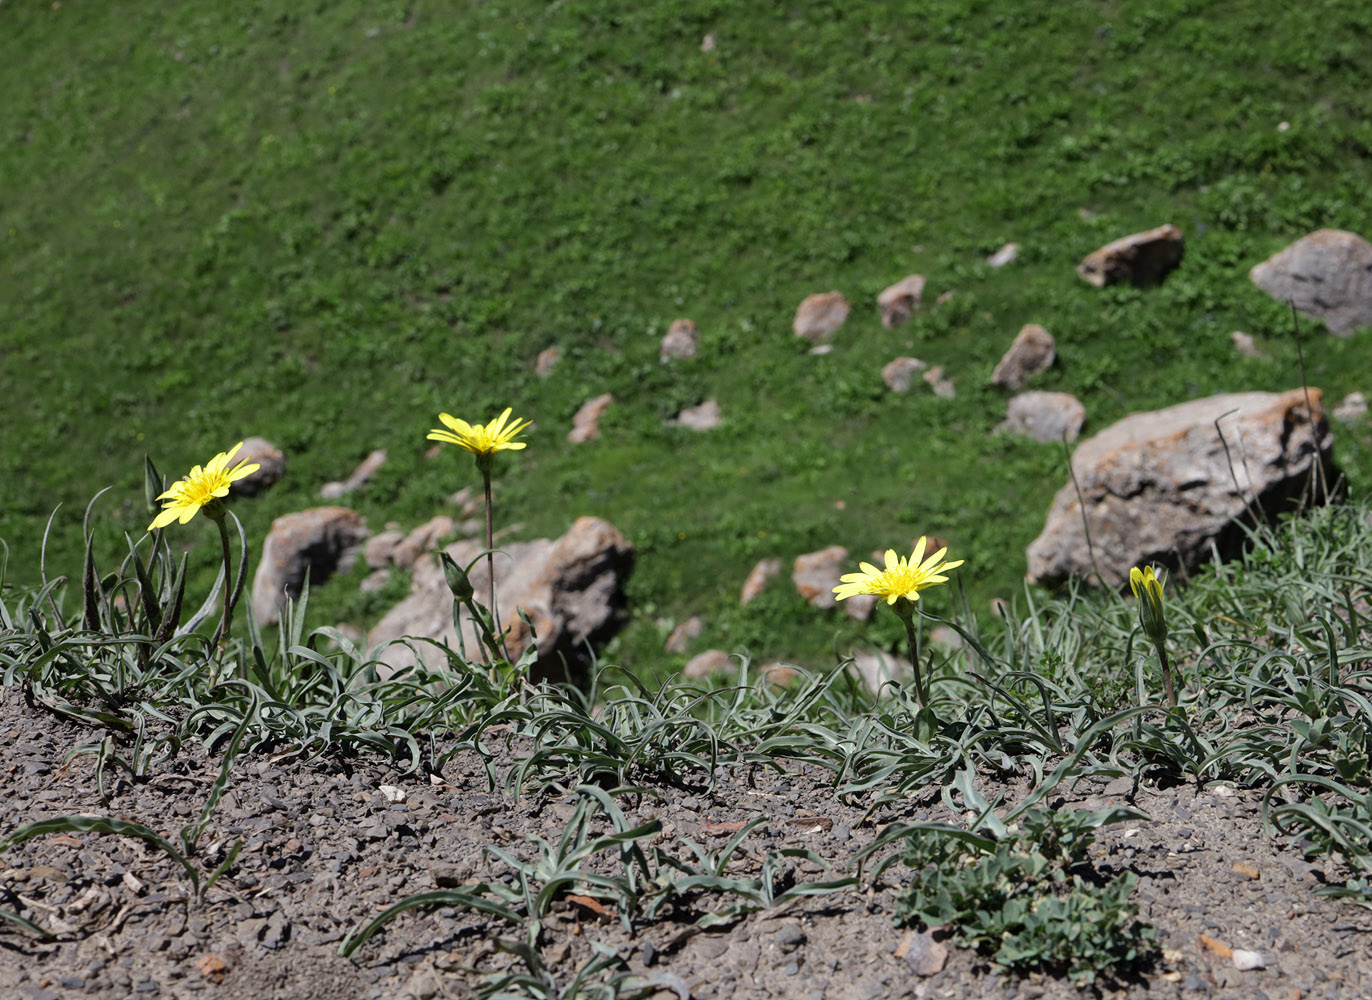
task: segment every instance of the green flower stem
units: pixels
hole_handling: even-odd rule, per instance
[[[1165,647],[1164,643],[1157,643],[1155,647],[1159,656],[1161,664],[1165,691],[1169,707],[1176,707],[1177,703],[1170,662]]]
[[[920,709],[926,708],[927,700],[921,674],[918,639],[913,620],[913,607],[904,608],[900,605],[909,603],[903,597],[896,601],[895,609],[902,619],[905,625],[913,674],[913,679],[917,703]]]
[[[493,558],[493,524],[490,456],[487,456],[487,461],[477,463],[483,477],[485,501],[485,516],[488,577],[488,605],[495,627],[496,635],[500,637],[503,646],[504,640],[496,604]]]
[[[224,601],[221,621],[211,644],[217,647],[227,635],[230,628],[234,608],[233,606],[234,588],[232,579],[230,541],[225,518],[221,510],[220,516],[213,518],[219,530],[224,568]],[[207,506],[206,513],[212,514]]]

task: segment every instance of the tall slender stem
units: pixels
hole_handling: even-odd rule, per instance
[[[902,617],[906,628],[917,703],[920,709],[926,708],[927,701],[922,681],[919,657],[919,646],[912,615]]]
[[[225,518],[221,516],[216,521],[220,536],[224,571],[224,596],[222,617],[212,643],[216,648],[227,635],[230,627],[233,610],[233,594],[234,590],[231,567],[230,541]]]
[[[1176,707],[1177,703],[1170,662],[1163,644],[1159,643],[1156,647],[1161,662],[1165,692],[1169,707]]]
[[[489,468],[482,467],[481,471],[483,476],[485,500],[486,541],[488,574],[488,603],[497,636],[503,636],[496,604],[494,571],[493,564],[493,526],[491,477]]]

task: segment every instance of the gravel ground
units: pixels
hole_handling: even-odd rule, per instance
[[[472,754],[458,754],[439,777],[405,776],[384,760],[238,760],[232,783],[200,842],[209,869],[240,838],[245,844],[230,872],[197,901],[183,869],[136,839],[91,834],[51,835],[17,845],[0,858],[0,907],[19,912],[58,935],[48,943],[0,922],[0,996],[20,998],[428,998],[469,996],[485,974],[514,966],[494,940],[514,931],[499,920],[460,910],[412,911],[396,919],[349,961],[337,956],[342,936],[404,895],[505,876],[504,863],[481,852],[487,844],[530,859],[532,835],[556,840],[573,811],[575,798],[557,793],[514,802],[488,788],[483,763]],[[1142,787],[1131,802],[1152,818],[1103,832],[1092,861],[1103,876],[1130,869],[1139,876],[1140,917],[1157,929],[1159,953],[1123,978],[1079,988],[1055,977],[1005,975],[974,954],[892,925],[893,903],[908,869],[893,864],[874,885],[821,897],[808,897],[703,933],[679,915],[623,930],[618,920],[577,901],[556,903],[541,940],[543,959],[564,984],[597,942],[615,950],[632,970],[659,983],[662,998],[1027,998],[1087,995],[1286,1000],[1372,997],[1372,913],[1318,897],[1310,890],[1339,873],[1308,862],[1261,831],[1260,795],[1246,790]],[[720,770],[713,787],[654,787],[625,806],[631,822],[661,821],[660,845],[684,837],[717,849],[745,822],[764,815],[768,822],[749,835],[730,872],[755,877],[767,850],[804,847],[842,871],[888,821],[948,818],[936,796],[864,818],[864,809],[837,802],[827,772],[786,763],[783,771],[756,766]],[[102,802],[90,754],[70,757],[73,748],[98,742],[102,735],[26,707],[17,690],[0,690],[1,773],[5,783],[0,832],[45,817],[82,813],[139,821],[170,838],[197,815],[217,772],[217,760],[194,746],[135,782],[110,770]],[[1093,808],[1125,803],[1129,789],[1121,784],[1080,785],[1062,804]],[[1225,948],[1257,952],[1263,967],[1240,972]],[[831,878],[815,863],[797,858],[795,879]],[[982,793],[1012,800],[1022,789],[986,787]],[[382,785],[402,788],[405,801],[391,801]]]

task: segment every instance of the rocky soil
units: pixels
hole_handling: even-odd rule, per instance
[[[138,840],[108,834],[50,835],[25,842],[0,855],[0,907],[19,912],[56,934],[52,942],[0,923],[0,996],[24,999],[208,997],[265,1000],[464,997],[473,993],[486,974],[516,965],[495,943],[517,930],[497,919],[454,909],[406,912],[346,961],[337,954],[343,936],[406,894],[508,877],[508,866],[481,850],[488,844],[525,859],[534,857],[531,835],[556,840],[573,811],[574,797],[549,793],[516,802],[489,787],[482,760],[464,752],[444,766],[442,776],[410,775],[382,760],[240,758],[231,785],[199,843],[208,872],[233,842],[245,842],[233,868],[198,900],[183,870]],[[688,913],[635,925],[632,935],[591,900],[557,902],[540,941],[542,958],[564,986],[597,943],[618,953],[622,967],[657,985],[662,998],[1023,998],[1077,996],[1351,1000],[1372,993],[1372,913],[1312,894],[1322,881],[1339,877],[1263,833],[1258,792],[1182,786],[1140,789],[1132,802],[1152,819],[1104,831],[1092,860],[1101,875],[1135,871],[1142,917],[1157,930],[1159,950],[1149,963],[1081,989],[1056,977],[1006,975],[978,956],[892,925],[893,903],[908,870],[898,863],[857,890],[799,900],[702,932]],[[807,848],[841,873],[886,822],[948,817],[936,794],[864,817],[863,806],[838,803],[827,772],[781,762],[719,770],[712,784],[654,788],[624,800],[631,823],[659,818],[664,847],[683,837],[715,850],[750,819],[768,817],[744,842],[729,871],[755,877],[766,850]],[[102,798],[92,754],[72,755],[103,736],[26,706],[17,690],[0,690],[1,832],[40,818],[83,812],[137,821],[170,838],[198,814],[217,772],[218,760],[196,746],[151,767],[143,779],[108,768]],[[1061,803],[1095,808],[1127,801],[1124,782],[1079,786]],[[783,878],[831,878],[814,861],[799,860]],[[1257,952],[1263,967],[1239,972],[1228,948]],[[491,737],[499,776],[518,753]],[[702,905],[720,908],[727,900],[707,896]],[[988,797],[1017,790],[985,787]]]

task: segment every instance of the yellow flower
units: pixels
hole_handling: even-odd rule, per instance
[[[860,595],[869,594],[886,598],[888,604],[893,605],[901,598],[914,602],[919,600],[919,591],[946,582],[948,578],[942,574],[963,564],[963,560],[941,562],[948,549],[942,548],[926,559],[924,555],[927,539],[920,536],[909,559],[898,557],[895,550],[885,551],[885,568],[881,570],[866,562],[860,563],[861,572],[842,576],[840,585],[833,589],[838,600]]]
[[[506,408],[500,416],[485,426],[470,424],[447,413],[440,413],[440,420],[451,430],[433,429],[426,435],[426,439],[454,444],[474,454],[480,459],[484,457],[488,459],[500,450],[522,450],[527,444],[513,439],[530,425],[532,421],[516,419],[510,422],[511,408]]]
[[[183,480],[175,483],[156,499],[166,501],[163,509],[148,527],[149,532],[178,520],[184,525],[203,507],[208,507],[207,515],[213,516],[221,505],[217,502],[228,494],[230,484],[251,474],[259,469],[261,465],[243,460],[232,469],[228,468],[229,462],[242,445],[241,441],[227,452],[218,454],[203,467],[196,465]],[[219,516],[216,520],[223,517],[222,510],[218,510]]]
[[[1141,570],[1137,567],[1131,568],[1130,575],[1131,588],[1138,602],[1138,613],[1140,624],[1144,632],[1155,645],[1164,642],[1168,633],[1162,600],[1163,581],[1157,578],[1152,565]]]

